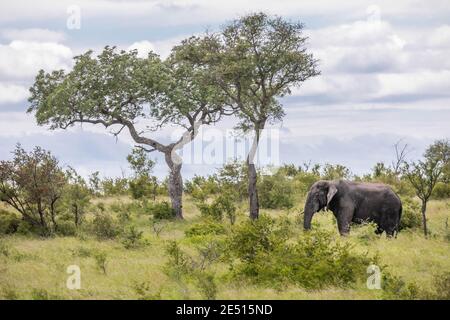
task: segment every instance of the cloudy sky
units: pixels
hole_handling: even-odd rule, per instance
[[[208,30],[214,31],[231,19],[251,12],[262,11],[304,23],[310,51],[320,60],[321,75],[307,82],[282,101],[286,111],[285,120],[272,126],[280,131],[279,161],[289,163],[318,162],[342,163],[349,166],[355,174],[366,172],[378,161],[390,162],[393,157],[393,144],[401,138],[414,148],[409,157],[418,157],[432,140],[450,136],[450,4],[448,0],[425,0],[376,1],[350,0],[343,2],[320,0],[250,1],[235,0],[219,1],[197,0],[149,1],[131,0],[37,1],[14,0],[0,2],[0,159],[7,159],[18,141],[27,149],[39,144],[55,153],[63,164],[72,165],[84,175],[97,170],[104,175],[116,175],[127,174],[128,170],[125,158],[133,144],[125,131],[117,140],[101,127],[86,126],[74,128],[67,131],[49,131],[44,127],[36,126],[32,115],[26,114],[28,90],[38,70],[69,69],[72,63],[72,57],[89,49],[99,50],[106,45],[115,45],[124,49],[138,49],[141,55],[153,50],[165,57],[172,46],[184,38]],[[183,173],[186,178],[197,172],[204,173],[219,165],[209,165],[205,170],[198,164],[184,166]],[[163,160],[158,156],[157,175],[162,176],[167,174]],[[173,127],[153,134],[163,139],[170,139]],[[219,126],[225,129],[233,126],[234,119],[229,119]]]

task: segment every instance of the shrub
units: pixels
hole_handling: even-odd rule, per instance
[[[152,290],[148,282],[144,282],[140,283],[136,283],[133,287],[134,290],[138,296],[138,300],[161,300],[161,288],[159,291],[155,292]]]
[[[59,221],[58,224],[57,234],[64,236],[75,236],[77,232],[77,228],[76,227],[75,222],[71,221]]]
[[[438,182],[433,190],[432,197],[435,199],[446,199],[450,198],[450,183],[440,182]]]
[[[288,209],[293,207],[293,193],[292,182],[285,176],[279,173],[274,175],[269,176],[265,176],[260,180],[258,188],[259,196],[261,207],[265,208],[274,209],[279,209],[286,208]]]
[[[13,153],[13,159],[10,161],[0,161],[0,201],[4,202],[19,212],[23,218],[35,226],[39,226],[39,233],[47,237],[57,229],[56,218],[59,213],[57,209],[66,183],[66,177],[57,160],[51,153],[37,146],[32,152],[28,153],[18,144]]]
[[[122,243],[126,249],[130,249],[139,247],[143,244],[142,240],[143,232],[138,230],[135,226],[132,225],[125,229],[123,236]]]
[[[194,266],[193,259],[188,255],[182,251],[178,243],[174,240],[169,242],[167,246],[165,251],[167,255],[168,259],[164,270],[166,274],[178,280],[185,276],[189,274],[194,270]]]
[[[207,300],[215,300],[217,295],[217,291],[218,291],[216,283],[214,274],[210,273],[202,272],[197,275],[197,279],[196,284],[203,298]]]
[[[94,254],[94,258],[98,268],[106,275],[107,271],[107,253],[103,251],[99,251]]]
[[[371,259],[366,255],[353,252],[351,246],[347,243],[342,243],[333,239],[331,233],[315,230],[301,235],[296,242],[289,241],[289,226],[285,224],[278,224],[271,218],[262,216],[256,221],[246,222],[239,226],[231,237],[228,248],[229,258],[235,279],[244,279],[256,283],[271,286],[278,286],[289,283],[298,285],[305,288],[318,289],[328,286],[349,286],[365,278],[367,266],[377,257]]]
[[[105,196],[110,196],[123,195],[127,193],[128,191],[128,179],[124,178],[107,178],[101,181],[101,187]]]
[[[400,223],[400,230],[405,229],[414,229],[422,227],[422,219],[420,211],[420,205],[413,199],[409,197],[403,197],[402,200],[402,215]]]
[[[186,237],[202,236],[209,235],[219,235],[227,233],[225,227],[221,224],[213,221],[207,220],[207,221],[199,223],[193,225],[188,229],[185,232]]]
[[[167,220],[174,219],[175,217],[175,212],[171,206],[167,201],[162,201],[164,202],[159,202],[151,204],[148,205],[146,209],[147,212],[152,215],[154,219],[161,220]]]
[[[221,195],[214,200],[212,204],[202,203],[197,204],[202,216],[204,217],[213,219],[218,221],[222,220],[225,215],[228,218],[231,224],[234,224],[236,217],[236,208],[233,203],[231,197],[228,195]]]
[[[382,295],[383,299],[392,300],[413,300],[419,298],[419,289],[415,283],[408,283],[401,278],[397,276],[393,275],[388,272],[383,272],[382,285],[383,293]]]
[[[1,209],[0,210],[0,234],[11,234],[16,232],[19,226],[20,222],[20,220],[15,214],[5,210]]]
[[[112,239],[116,237],[120,232],[119,226],[115,220],[109,215],[104,213],[101,213],[96,215],[92,223],[92,232],[96,235],[98,239]]]

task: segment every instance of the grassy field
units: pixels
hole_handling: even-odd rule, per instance
[[[184,231],[201,218],[197,209],[190,199],[186,199],[184,208],[186,220],[167,222],[159,235],[155,234],[148,216],[132,216],[133,221],[143,232],[143,236],[146,244],[136,249],[126,249],[119,239],[102,241],[90,236],[42,238],[17,235],[0,238],[0,298],[7,299],[135,299],[142,298],[143,292],[160,299],[202,299],[201,294],[193,284],[181,284],[168,277],[164,271],[164,266],[166,261],[165,248],[169,240],[179,240],[183,248],[189,249],[191,242],[185,236]],[[425,240],[421,230],[401,232],[396,240],[374,236],[367,226],[353,228],[350,236],[338,240],[352,243],[355,250],[379,254],[382,263],[388,265],[390,271],[408,281],[413,281],[423,288],[431,290],[433,275],[450,270],[450,241],[444,237],[449,233],[445,223],[450,216],[450,201],[432,201],[428,207],[429,225],[432,236]],[[226,274],[227,266],[219,263],[215,268],[218,281],[217,299],[381,299],[381,290],[369,290],[363,282],[350,289],[332,288],[310,291],[297,287],[289,286],[279,290],[232,282],[220,277]],[[69,265],[78,265],[81,270],[81,290],[69,290],[66,286],[67,275],[66,270]],[[331,213],[317,213],[313,220],[319,223],[313,226],[331,230],[338,236],[334,219]],[[298,233],[303,232],[297,222],[299,208],[288,211],[274,210],[262,210],[275,218],[286,216],[297,224]],[[127,198],[115,199],[96,199],[96,203],[103,202],[107,210],[112,203],[131,201]],[[101,251],[106,258],[104,273],[94,255]],[[246,219],[244,207],[242,209],[237,221]]]

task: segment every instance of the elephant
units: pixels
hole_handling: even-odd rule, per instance
[[[309,190],[306,201],[304,211],[304,229],[308,231],[311,227],[311,221],[314,214],[320,210],[328,209],[332,211],[337,221],[339,233],[344,236],[348,234],[350,230],[350,223],[374,222],[377,226],[376,233],[381,234],[385,231],[388,238],[398,233],[402,210],[402,204],[398,195],[388,185],[377,183],[354,182],[343,180],[321,180],[314,183]]]

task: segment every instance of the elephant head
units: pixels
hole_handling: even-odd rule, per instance
[[[336,185],[333,181],[318,181],[312,185],[308,193],[305,205],[304,212],[304,229],[308,231],[311,227],[311,221],[314,214],[320,210],[322,210],[327,207],[337,192],[338,191]]]

